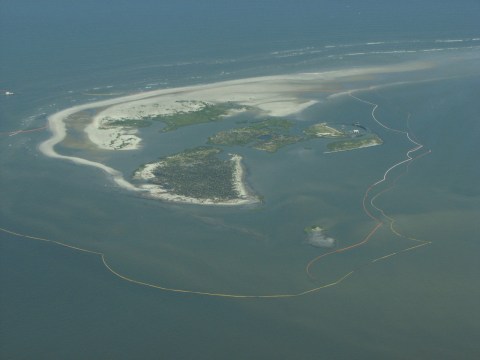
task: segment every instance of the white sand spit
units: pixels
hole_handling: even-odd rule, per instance
[[[144,185],[137,187],[125,180],[120,172],[101,163],[77,157],[62,155],[55,151],[55,145],[61,142],[66,136],[65,119],[74,114],[81,111],[102,108],[106,108],[95,116],[92,122],[85,130],[90,140],[100,148],[112,150],[130,150],[138,148],[141,140],[133,129],[119,126],[104,130],[100,128],[104,122],[110,120],[136,119],[163,114],[171,114],[180,111],[197,111],[202,102],[211,103],[233,102],[256,108],[267,115],[278,116],[286,116],[295,114],[314,104],[315,100],[306,100],[301,97],[306,92],[328,90],[328,83],[333,81],[361,75],[413,71],[431,67],[432,63],[421,62],[320,72],[250,78],[216,83],[150,91],[76,106],[66,109],[49,116],[48,123],[53,136],[38,146],[44,155],[54,158],[66,160],[79,164],[96,167],[111,175],[116,184],[128,190],[146,192],[168,201],[210,204],[212,200],[201,200],[166,194],[164,189],[160,189],[154,185]],[[237,180],[243,177],[240,160],[234,157],[237,164],[236,177],[237,190],[246,198],[224,203],[213,203],[217,205],[235,205],[249,203],[255,200],[247,194],[242,181]]]

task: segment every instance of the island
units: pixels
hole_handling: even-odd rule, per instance
[[[269,118],[264,120],[253,122],[246,126],[218,132],[208,139],[209,144],[229,146],[248,146],[260,150],[270,152],[274,152],[284,146],[302,141],[303,137],[290,134],[289,132],[295,123],[289,120],[280,118]]]
[[[357,122],[352,124],[331,124],[324,122],[312,125],[303,131],[305,135],[310,138],[340,139],[327,144],[327,151],[324,153],[330,153],[353,150],[361,148],[374,146],[383,144],[383,140],[379,136]]]
[[[250,191],[245,182],[245,173],[242,163],[242,157],[237,154],[229,154],[225,160],[220,157],[222,150],[214,147],[204,146],[186,150],[176,154],[162,158],[155,162],[144,164],[134,172],[133,180],[147,182],[139,185],[139,188],[147,190],[151,196],[165,200],[184,203],[211,205],[232,205],[251,204],[259,202],[259,198]]]
[[[369,134],[360,138],[356,138],[347,140],[342,140],[329,143],[327,146],[328,151],[325,153],[330,153],[342,151],[347,151],[362,148],[380,145],[383,143],[383,140],[375,134]]]
[[[330,125],[325,122],[321,122],[323,123],[318,123],[311,126],[304,130],[305,134],[312,137],[321,137],[330,138],[343,137],[347,136],[347,132],[343,129],[336,128],[335,125]]]
[[[41,144],[40,149],[47,156],[71,161],[77,164],[96,167],[109,174],[118,186],[145,196],[180,203],[238,205],[259,202],[260,197],[249,191],[245,181],[242,155],[251,156],[253,152],[232,147],[243,147],[273,153],[285,147],[308,141],[304,148],[316,151],[315,141],[326,148],[326,153],[351,150],[382,144],[382,139],[359,123],[346,124],[306,119],[298,115],[320,101],[310,98],[311,85],[317,80],[320,90],[325,79],[349,76],[349,72],[335,73],[321,74],[303,74],[232,80],[211,84],[204,84],[168,89],[161,89],[78,105],[63,110],[50,116],[48,122],[53,136]],[[148,154],[146,164],[137,169],[133,178],[127,180],[122,172],[111,166],[110,160],[117,165],[122,157],[130,152],[129,159],[142,158],[161,142],[163,137],[168,145],[161,149],[163,157],[153,162]],[[177,146],[172,147],[172,154],[166,150],[172,141],[179,141],[181,135],[169,133],[188,127],[205,125],[200,133],[205,137],[194,143],[205,145],[199,148],[189,149],[187,141],[181,149],[187,149],[175,154],[179,150]],[[160,141],[144,148],[143,140],[151,139],[156,132]],[[56,152],[56,145],[64,152]]]
[[[231,101],[223,102],[212,102],[193,100],[171,100],[164,103],[154,102],[135,104],[123,104],[104,109],[94,116],[92,122],[84,129],[90,140],[100,148],[108,150],[133,150],[139,148],[141,139],[138,135],[139,129],[150,126],[155,122],[161,122],[165,124],[161,132],[172,131],[182,127],[210,122],[219,121],[238,112],[245,111],[251,108]]]
[[[303,229],[307,235],[306,243],[310,245],[315,247],[324,248],[332,248],[336,246],[336,240],[330,237],[325,234],[325,229],[324,229],[318,225],[314,225]]]
[[[233,102],[215,103],[200,101],[193,101],[176,101],[181,104],[185,105],[185,109],[181,109],[170,114],[163,114],[147,118],[149,119],[162,122],[166,125],[162,130],[162,132],[166,132],[175,130],[181,127],[198,124],[219,121],[232,114],[238,111],[245,111],[250,108]]]

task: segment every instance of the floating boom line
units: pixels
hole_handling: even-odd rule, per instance
[[[421,149],[422,145],[414,139],[410,132],[391,128],[379,121],[375,115],[378,105],[354,96],[351,91],[347,94],[357,100],[373,107],[371,114],[376,123],[387,130],[405,135],[415,147],[407,151],[406,158],[394,164],[387,169],[382,177],[367,188],[362,199],[362,206],[366,215],[377,223],[362,240],[349,246],[325,253],[311,260],[306,267],[306,274],[313,279],[310,269],[316,262],[325,257],[337,253],[345,252],[366,244],[386,222],[371,213],[367,206],[367,200],[371,199],[368,203],[384,217],[388,222],[391,232],[398,236],[418,243],[418,244],[371,260],[368,265],[423,246],[431,244],[431,242],[414,238],[403,234],[395,228],[395,219],[387,215],[384,210],[375,204],[375,200],[384,193],[394,188],[397,181],[403,174],[394,179],[390,187],[381,191],[370,199],[370,194],[374,188],[387,181],[389,173],[396,168],[406,163],[406,174],[412,162],[430,153],[430,150],[415,157],[410,156]],[[188,294],[192,295],[238,299],[260,299],[293,298],[315,293],[321,290],[338,285],[354,274],[356,270],[352,270],[330,282],[298,292],[286,293],[258,294],[212,292],[163,286],[159,284],[140,281],[127,276],[114,269],[108,262],[105,253],[86,249],[68,244],[55,240],[21,233],[0,227],[0,231],[15,237],[28,239],[65,247],[75,251],[79,251],[100,257],[103,264],[110,273],[123,280],[138,285],[148,287],[171,293]],[[46,126],[41,128],[3,133],[11,136],[21,133],[44,130]]]

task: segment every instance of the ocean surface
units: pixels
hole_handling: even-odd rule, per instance
[[[5,359],[402,359],[477,359],[480,352],[479,274],[480,167],[478,163],[480,128],[480,37],[478,1],[297,1],[60,1],[0,0],[0,314],[0,358]],[[261,206],[226,208],[173,204],[144,198],[116,186],[109,176],[98,169],[44,156],[37,147],[52,135],[46,127],[48,116],[67,107],[139,92],[262,76],[355,69],[413,63],[425,63],[425,69],[414,72],[374,74],[332,83],[332,92],[365,89],[351,93],[359,98],[312,93],[308,98],[320,101],[294,119],[299,122],[361,123],[385,140],[381,146],[325,155],[326,142],[322,140],[293,144],[270,154],[246,148],[234,148],[244,156],[248,184],[264,198]],[[142,163],[202,144],[215,131],[232,127],[245,114],[221,123],[191,126],[163,135],[149,129],[141,130],[147,145],[142,150],[96,158],[129,176]],[[342,251],[314,260],[330,250],[307,245],[304,228],[316,224],[324,225]],[[290,295],[286,297],[240,298],[201,295],[194,292],[249,296]],[[363,206],[384,224],[368,236],[377,225]],[[164,291],[160,287],[190,292]],[[55,150],[68,152],[61,144]]]

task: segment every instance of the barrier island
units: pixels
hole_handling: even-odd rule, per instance
[[[234,205],[254,203],[259,201],[257,197],[250,193],[244,181],[244,170],[241,162],[242,156],[235,154],[229,154],[229,159],[223,159],[219,157],[223,150],[212,147],[198,147],[193,149],[189,149],[173,155],[162,158],[158,161],[146,164],[137,169],[134,174],[134,179],[147,181],[140,188],[147,189],[155,197],[169,201],[199,204]]]
[[[119,156],[109,154],[120,150],[124,152],[142,150],[144,129],[159,122],[165,124],[154,131],[160,131],[159,137],[182,127],[218,122],[240,113],[249,120],[233,129],[218,131],[206,136],[204,143],[216,146],[246,146],[263,151],[274,152],[287,145],[315,139],[337,139],[327,145],[328,152],[346,151],[381,144],[381,138],[359,125],[343,125],[324,122],[310,126],[298,117],[304,110],[322,101],[333,101],[339,97],[350,95],[352,91],[331,93],[331,84],[355,81],[360,76],[375,74],[409,72],[429,68],[430,64],[420,62],[393,65],[258,77],[165,89],[161,89],[78,105],[63,110],[49,116],[48,125],[53,135],[39,146],[40,151],[47,156],[97,168],[109,174],[116,185],[143,195],[169,201],[205,204],[224,204],[233,205],[257,202],[258,198],[249,192],[245,184],[242,157],[237,154],[224,155],[219,148],[203,148],[183,151],[147,164],[135,172],[135,179],[126,179],[122,172],[109,165],[108,160],[115,158],[118,162]],[[325,93],[323,99],[311,99],[312,92]]]
[[[353,124],[331,124],[324,122],[312,125],[303,131],[305,135],[310,138],[316,138],[339,139],[328,143],[326,153],[330,153],[342,151],[346,151],[383,144],[383,140],[379,136],[357,122]]]
[[[383,144],[383,140],[379,136],[375,134],[367,134],[367,135],[357,138],[347,140],[343,140],[332,142],[327,145],[328,153],[343,151],[355,150],[356,149],[368,147],[375,146]]]
[[[251,123],[247,126],[227,130],[218,132],[208,139],[209,144],[229,146],[248,146],[260,150],[271,152],[275,152],[281,147],[301,141],[303,137],[292,135],[289,132],[295,123],[289,120],[280,118],[269,118],[264,120]]]

